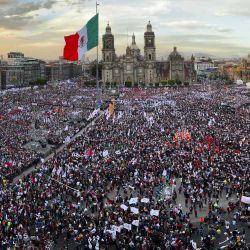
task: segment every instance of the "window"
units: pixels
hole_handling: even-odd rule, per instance
[[[149,54],[149,60],[153,59],[152,58],[151,54]]]

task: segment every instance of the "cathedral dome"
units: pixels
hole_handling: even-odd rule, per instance
[[[170,53],[169,58],[169,59],[173,60],[171,59],[183,59],[183,57],[177,52],[177,48],[175,46],[173,52]]]

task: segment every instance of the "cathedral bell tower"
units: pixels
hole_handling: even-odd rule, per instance
[[[152,30],[152,26],[150,22],[151,21],[149,21],[146,28],[146,32],[144,34],[144,58],[146,63],[145,72],[145,81],[146,85],[153,85],[157,82],[156,65],[156,54],[155,39],[155,35],[153,31]]]
[[[102,38],[103,42],[102,56],[103,62],[113,62],[115,58],[114,38],[113,34],[111,32],[111,28],[108,23],[106,30],[106,31]]]
[[[112,33],[111,32],[111,27],[107,23],[106,31],[102,38],[103,42],[102,55],[103,64],[102,73],[102,79],[104,83],[111,83],[113,80],[113,76],[112,67],[115,60],[115,54],[114,41],[114,37]]]
[[[144,57],[146,61],[154,61],[156,60],[156,56],[155,39],[155,35],[153,31],[152,30],[152,26],[150,22],[150,20],[147,25],[147,29],[145,33],[144,34]]]

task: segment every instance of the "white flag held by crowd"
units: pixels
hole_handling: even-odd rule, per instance
[[[246,204],[250,204],[250,197],[244,196],[241,197],[241,202],[245,203]]]
[[[151,209],[150,214],[152,216],[159,216],[159,210],[157,210]]]

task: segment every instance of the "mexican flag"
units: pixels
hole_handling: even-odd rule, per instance
[[[72,35],[66,36],[64,38],[66,43],[64,49],[64,59],[71,61],[74,61],[81,60],[85,53],[89,50],[97,46],[98,44],[98,21],[99,17],[97,13],[94,17],[92,17],[82,29],[76,33]]]

